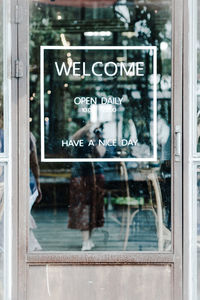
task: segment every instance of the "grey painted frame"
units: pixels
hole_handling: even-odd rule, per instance
[[[183,47],[184,51],[183,64],[184,68],[183,73],[183,96],[184,100],[183,113],[184,144],[183,145],[184,149],[183,164],[184,173],[183,180],[183,208],[184,212],[183,217],[183,238],[184,242],[183,247],[183,272],[184,300],[197,300],[197,243],[196,245],[197,232],[197,166],[200,162],[200,157],[198,152],[197,154],[197,142],[196,138],[197,128],[197,103],[196,99],[197,77],[197,53],[196,51],[197,47],[196,43],[197,35],[197,0],[184,0],[184,34]]]
[[[3,14],[4,48],[3,54],[4,64],[4,70],[3,68],[4,76],[4,118],[5,152],[0,155],[0,163],[3,163],[5,168],[4,179],[5,184],[4,195],[4,231],[5,259],[4,276],[5,278],[4,283],[5,287],[4,294],[4,298],[9,300],[12,299],[17,299],[18,281],[18,228],[16,225],[18,222],[18,155],[17,157],[18,149],[17,147],[18,143],[18,128],[17,124],[18,118],[18,98],[17,93],[18,89],[17,85],[17,81],[14,75],[14,63],[17,58],[17,27],[15,23],[15,10],[16,0],[10,1],[12,0],[3,1]]]
[[[65,253],[61,252],[28,253],[28,210],[27,199],[29,199],[29,185],[27,173],[29,175],[29,100],[29,68],[29,0],[18,0],[22,16],[21,21],[18,25],[17,42],[18,40],[18,58],[23,62],[24,68],[24,74],[23,78],[18,79],[18,98],[17,107],[18,111],[17,120],[19,130],[14,139],[19,150],[17,157],[18,182],[15,182],[15,189],[18,190],[18,197],[16,207],[17,220],[14,220],[18,226],[18,237],[17,241],[19,250],[18,255],[18,273],[19,277],[18,286],[18,300],[26,299],[26,282],[27,272],[29,265],[39,265],[49,263],[61,265],[70,264],[68,265],[81,264],[85,265],[92,264],[116,265],[135,264],[167,264],[173,265],[174,275],[174,280],[173,284],[174,288],[173,295],[173,299],[182,299],[182,159],[175,161],[175,128],[177,125],[182,127],[182,53],[183,19],[183,0],[173,0],[173,18],[172,16],[173,32],[172,75],[172,106],[172,118],[173,122],[172,133],[173,138],[172,147],[172,157],[174,168],[173,175],[174,181],[172,185],[172,195],[173,243],[173,249],[172,253],[146,252],[142,253],[134,252],[96,252],[90,253],[68,252]],[[17,54],[13,53],[14,57]]]

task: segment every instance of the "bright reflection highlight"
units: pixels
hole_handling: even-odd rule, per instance
[[[112,34],[112,32],[110,31],[102,31],[98,32],[96,31],[94,32],[85,32],[84,35],[89,37],[90,36],[111,36]]]
[[[167,50],[168,46],[168,44],[167,43],[163,41],[163,42],[160,43],[160,49],[163,51]]]
[[[62,34],[60,34],[61,41],[63,45],[63,46],[67,47],[70,46],[70,42],[66,40],[65,36],[62,32]]]

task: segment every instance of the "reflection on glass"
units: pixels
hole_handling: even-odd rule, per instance
[[[197,24],[197,44],[196,42],[197,48],[197,83],[197,103],[197,152],[200,152],[200,19],[198,15]],[[200,2],[199,0],[197,1],[198,9],[199,11],[200,6]]]
[[[0,22],[0,153],[3,152],[4,152],[4,146],[3,129],[3,16],[3,1],[1,1],[0,4],[0,17],[1,15]]]
[[[197,29],[197,44],[196,42],[197,47],[196,51],[197,51],[197,93],[197,143],[197,152],[200,152],[200,21],[199,14],[197,14],[197,25],[196,23]],[[198,180],[197,183],[198,187],[197,204],[197,277],[198,275],[197,282],[197,286],[198,300],[200,297],[200,174],[199,165],[198,167],[198,171],[197,176]],[[200,7],[200,1],[198,0],[197,3],[197,11],[199,11]]]
[[[197,272],[198,270],[197,274],[198,274],[197,283],[198,287],[197,285],[198,297],[197,296],[198,300],[200,296],[200,168],[198,165],[197,170]]]
[[[44,107],[44,137],[41,138],[45,140],[45,158],[92,158],[98,158],[99,157],[95,150],[95,145],[104,146],[106,151],[102,158],[128,158],[133,159],[153,158],[153,153],[154,131],[156,126],[154,114],[154,102],[153,97],[156,86],[153,85],[156,80],[155,68],[153,64],[155,53],[155,49],[130,49],[124,48],[123,50],[103,49],[91,49],[75,50],[70,48],[57,50],[49,48],[44,50],[44,75],[41,79],[44,83],[43,95]],[[145,97],[145,108],[142,115],[136,105],[134,91],[139,98]],[[85,128],[84,123],[91,124],[87,133],[83,131],[82,135],[78,138],[73,139],[75,133],[80,127]],[[141,91],[141,87],[146,85],[148,86]],[[125,92],[124,86],[130,90]],[[98,130],[100,137],[94,132]],[[64,111],[60,111],[64,105]],[[55,120],[59,117],[59,121]]]
[[[30,172],[29,176],[30,180],[30,194],[29,203],[30,221],[29,228],[30,226],[29,235],[29,249],[32,250],[41,250],[41,247],[34,234],[33,229],[37,227],[36,226],[34,219],[31,214],[31,210],[34,204],[34,203],[38,203],[40,202],[42,197],[39,179],[39,167],[37,153],[35,137],[34,137],[33,133],[30,133]]]
[[[38,250],[49,251],[76,251],[80,250],[109,251],[171,251],[171,67],[171,1],[159,2],[149,1],[147,5],[140,1],[94,1],[90,3],[85,1],[54,1],[39,0],[33,1],[30,11],[30,138],[30,174],[30,224],[29,247],[30,251]],[[68,48],[67,50],[49,49],[44,50],[44,78],[40,77],[40,46],[87,46],[157,46],[157,77],[153,76],[153,51],[140,50],[134,51],[123,49],[80,51]],[[43,114],[42,131],[40,131],[40,80],[43,80]],[[153,100],[155,78],[157,87],[157,124],[154,124],[155,116],[155,108]],[[157,146],[157,161],[153,160],[155,146]],[[141,70],[135,70],[137,61],[141,63]],[[154,128],[157,128],[157,141],[155,145]],[[41,162],[42,154],[50,161]],[[106,71],[105,67],[107,62],[112,62]]]
[[[3,299],[3,269],[4,251],[4,225],[3,227],[4,221],[3,215],[4,209],[4,168],[1,164],[0,166],[0,299]]]
[[[0,153],[4,151],[4,145],[3,126],[3,4],[1,0],[0,2],[0,53]],[[0,166],[0,300],[3,300],[3,267],[4,249],[3,240],[4,242],[3,227],[3,212],[4,208],[3,197],[4,185],[3,170],[3,166]]]

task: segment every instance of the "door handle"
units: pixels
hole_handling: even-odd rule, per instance
[[[174,150],[175,156],[175,161],[180,161],[181,157],[181,127],[180,125],[176,125],[175,128],[175,152]]]

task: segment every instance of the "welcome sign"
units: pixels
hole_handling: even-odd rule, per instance
[[[157,70],[157,49],[153,46],[89,46],[85,47],[81,46],[41,46],[40,58],[41,68],[41,157],[42,161],[50,162],[91,161],[157,161],[157,156]]]

